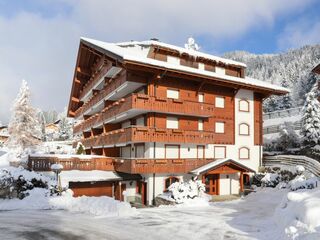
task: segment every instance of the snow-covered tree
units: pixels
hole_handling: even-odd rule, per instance
[[[73,119],[67,117],[67,109],[65,108],[63,112],[58,115],[59,120],[59,139],[62,140],[71,140],[73,137]]]
[[[282,126],[281,124],[280,135],[278,141],[278,146],[282,148],[282,150],[286,150],[289,148],[296,148],[300,146],[300,142],[298,134],[295,132],[294,128],[294,124],[291,122],[285,122]]]
[[[14,102],[12,109],[12,114],[11,119],[9,123],[8,129],[10,137],[6,143],[7,147],[13,152],[14,152],[17,158],[21,158],[25,154],[36,148],[39,145],[41,136],[41,130],[36,111],[30,104],[30,91],[26,81],[24,79],[17,97]]]
[[[200,48],[196,42],[195,42],[194,38],[190,37],[189,37],[186,44],[185,43],[185,48],[189,50],[193,50],[198,51]]]
[[[302,126],[301,133],[304,139],[304,144],[306,145],[313,146],[319,144],[320,144],[320,104],[318,100],[319,94],[318,85],[317,81],[311,90],[307,95],[305,104],[303,108]]]

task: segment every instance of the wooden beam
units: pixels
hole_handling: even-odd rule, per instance
[[[72,101],[76,103],[79,103],[80,101],[78,98],[74,97],[72,97],[71,100]]]
[[[79,73],[83,75],[85,75],[89,77],[92,75],[88,72],[86,71],[84,71],[79,67],[77,67],[77,73]]]
[[[75,112],[74,112],[70,110],[69,110],[68,114],[70,117],[74,117],[75,116]]]

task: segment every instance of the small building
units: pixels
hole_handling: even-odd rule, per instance
[[[0,126],[0,143],[2,143],[2,144],[6,142],[9,137],[9,134],[7,126]]]

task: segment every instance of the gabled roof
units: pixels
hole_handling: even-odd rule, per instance
[[[313,68],[312,72],[317,73],[315,74],[320,74],[320,62],[318,65]]]
[[[207,164],[191,171],[189,172],[196,175],[200,175],[201,174],[217,168],[224,165],[229,164],[233,164],[247,172],[255,172],[254,170],[250,168],[239,162],[232,159],[221,159],[214,161]]]
[[[87,38],[81,38],[81,43],[89,46],[101,52],[114,58],[123,63],[143,64],[143,65],[161,69],[187,73],[204,77],[214,78],[217,80],[233,84],[238,84],[249,87],[263,89],[267,91],[270,91],[276,94],[285,94],[291,91],[286,88],[263,81],[247,77],[243,78],[235,77],[195,68],[180,65],[153,59],[147,57],[148,51],[151,46],[159,46],[169,48],[173,50],[178,51],[181,53],[186,53],[196,57],[201,57],[221,62],[227,65],[236,65],[240,67],[245,67],[246,65],[242,63],[222,58],[192,50],[190,50],[163,43],[156,41],[129,42],[123,43],[109,43]]]

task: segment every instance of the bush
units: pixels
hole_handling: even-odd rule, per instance
[[[190,182],[176,182],[170,185],[168,189],[171,193],[171,198],[173,198],[174,199],[176,203],[182,203],[184,202],[188,199],[193,199],[197,197],[201,197],[204,194],[205,190],[205,186],[201,181],[197,180],[193,181],[193,180],[188,181]]]
[[[22,199],[28,195],[27,191],[36,188],[42,188],[51,189],[49,182],[50,179],[45,177],[40,174],[32,172],[26,170],[21,167],[17,168],[11,167],[7,169],[0,169],[0,198],[17,198]]]

